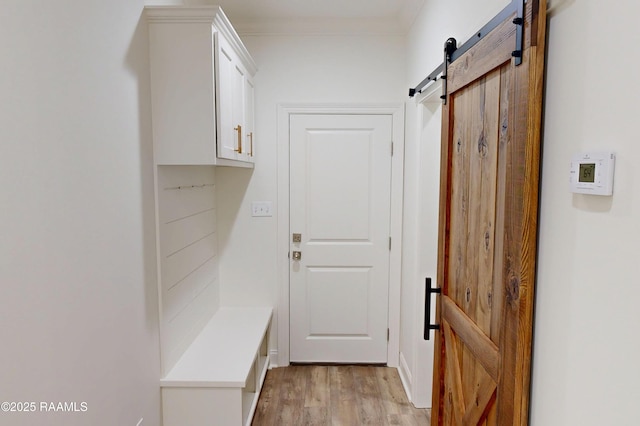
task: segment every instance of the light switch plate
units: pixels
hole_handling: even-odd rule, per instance
[[[272,201],[254,201],[251,206],[252,210],[252,217],[272,217]]]

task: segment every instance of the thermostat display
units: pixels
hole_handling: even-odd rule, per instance
[[[615,161],[615,154],[611,152],[596,152],[592,153],[584,153],[574,155],[571,162],[570,179],[570,183],[571,191],[575,193],[610,196],[613,192],[613,181]]]
[[[579,163],[579,174],[578,181],[582,183],[582,182],[593,183],[595,182],[595,175],[596,163]]]

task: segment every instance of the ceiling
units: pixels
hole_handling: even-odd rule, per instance
[[[250,22],[253,26],[276,22],[281,23],[304,23],[313,25],[322,22],[333,22],[332,29],[336,22],[349,23],[359,23],[351,26],[354,32],[362,28],[362,23],[367,22],[380,26],[385,25],[394,30],[408,27],[422,6],[425,0],[183,0],[185,4],[216,4],[221,6],[225,13],[235,26],[246,27]]]

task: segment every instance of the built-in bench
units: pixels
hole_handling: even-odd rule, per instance
[[[228,426],[250,425],[269,364],[268,355],[268,332],[273,308],[236,308],[224,307],[219,309],[171,370],[161,381],[164,426],[200,426],[205,425]]]

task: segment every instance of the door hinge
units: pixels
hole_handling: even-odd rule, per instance
[[[391,142],[391,156],[395,155],[394,154],[394,144],[395,143]]]
[[[391,251],[392,245],[392,239],[393,238],[389,237],[389,245],[388,243],[389,247],[389,251]]]
[[[391,340],[390,339],[390,330],[388,327],[387,332],[387,341]]]

